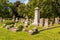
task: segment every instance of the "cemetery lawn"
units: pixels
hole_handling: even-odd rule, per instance
[[[60,27],[56,27],[58,28],[55,28],[47,30],[42,31],[37,34],[33,35],[30,35],[26,32],[12,32],[4,28],[0,28],[0,40],[60,40],[60,36],[59,31],[60,33]]]

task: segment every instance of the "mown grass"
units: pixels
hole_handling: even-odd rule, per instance
[[[0,28],[0,40],[60,40],[60,32],[59,34],[60,30],[60,27],[56,27],[56,28],[45,30],[38,33],[34,35],[30,35],[26,32],[21,31],[19,32],[13,32],[8,30],[4,28]],[[35,26],[31,26],[29,27],[27,28],[30,29],[31,29]],[[5,23],[0,23],[0,27],[1,26]],[[21,23],[16,23],[16,27],[17,26]],[[37,27],[40,28],[41,30],[41,27]]]
[[[21,32],[23,31],[19,32],[12,32],[4,28],[0,28],[0,40],[60,40],[60,36],[59,31],[60,33],[60,27],[52,29],[42,31],[37,34],[33,35],[30,35],[26,32]]]

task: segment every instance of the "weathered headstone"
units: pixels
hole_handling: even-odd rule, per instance
[[[55,19],[55,24],[59,24],[59,17],[58,17],[56,18]]]
[[[48,28],[48,18],[43,21],[45,21],[44,24],[44,28]]]
[[[35,9],[34,21],[32,24],[33,25],[37,25],[38,27],[39,23],[40,16],[39,12],[39,8],[37,6]]]
[[[40,20],[39,26],[43,26],[43,23],[44,19],[42,17]]]

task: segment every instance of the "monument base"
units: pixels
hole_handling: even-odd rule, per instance
[[[33,22],[32,25],[38,26],[38,23]]]

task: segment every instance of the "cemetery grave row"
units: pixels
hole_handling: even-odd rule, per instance
[[[6,24],[3,25],[3,28],[5,28],[14,32],[21,31],[25,31],[29,33],[30,34],[38,33],[39,32],[37,28],[35,27],[31,30],[27,30],[26,28],[30,25],[41,26],[39,27],[49,28],[50,25],[50,27],[54,25],[52,24],[59,24],[60,22],[60,18],[59,17],[48,19],[50,18],[40,18],[39,9],[37,6],[35,9],[34,19],[32,20],[27,18],[29,17],[24,18],[26,19],[20,19],[20,21],[17,17],[16,19],[14,15],[12,19],[11,19],[13,23],[14,21],[14,24],[12,24],[9,26]],[[14,27],[15,23],[18,23],[19,21],[23,23],[23,27],[22,25],[17,26],[19,27],[17,28]],[[5,19],[0,17],[0,22],[4,22],[5,20]]]
[[[26,29],[29,25],[32,25],[32,23],[31,24],[28,23],[31,21],[29,19],[21,19],[20,21],[24,23],[23,27],[22,25],[20,25],[16,28],[14,27],[15,24],[12,24],[9,26],[6,24],[3,25],[3,28],[5,28],[11,31],[13,31],[13,32],[24,31],[27,32],[32,35],[32,34],[38,33],[39,31],[38,28],[36,26],[32,30],[28,30]],[[58,17],[54,19],[49,20],[48,18],[45,19],[45,18],[40,18],[40,20],[38,24],[38,26],[40,26],[41,27],[42,26],[43,27],[44,26],[44,28],[43,28],[44,29],[44,28],[47,28],[48,29],[49,28],[49,25],[51,27],[53,24],[59,24],[59,20],[60,20],[60,18]],[[19,19],[18,22],[19,22]],[[22,21],[23,20],[23,21]],[[16,22],[15,22],[16,23]]]

